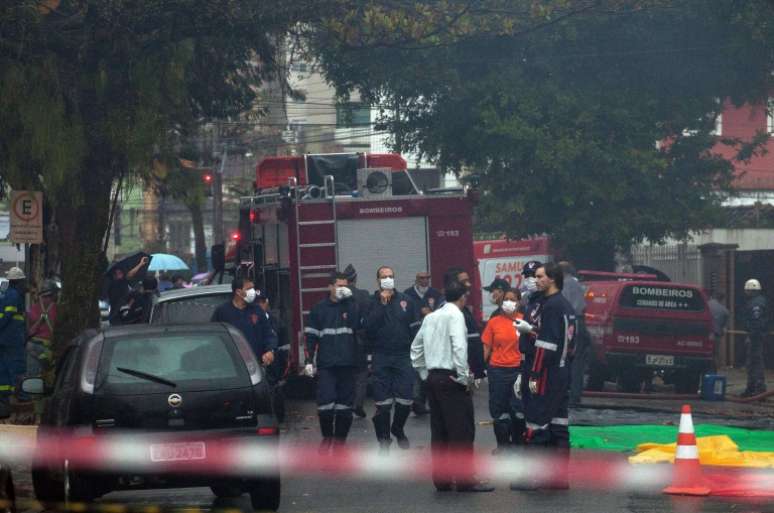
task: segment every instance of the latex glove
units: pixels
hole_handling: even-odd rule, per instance
[[[473,382],[475,389],[479,389],[482,379],[480,378],[475,378]]]
[[[308,377],[314,377],[315,373],[315,369],[313,364],[309,363],[311,364],[306,364],[304,370],[304,375]]]
[[[527,334],[533,331],[533,326],[529,323],[520,319],[514,320],[514,326],[520,334]]]
[[[522,388],[521,390],[522,382],[522,374],[518,374],[518,375],[514,384],[514,393],[517,399],[521,400],[522,398]]]
[[[537,394],[538,392],[538,383],[536,379],[530,379],[529,382],[529,389],[532,394]]]

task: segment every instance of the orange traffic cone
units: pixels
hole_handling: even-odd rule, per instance
[[[705,485],[701,467],[691,413],[691,405],[684,405],[682,409],[674,464],[672,485],[662,490],[668,494],[703,496],[709,495],[711,490]]]

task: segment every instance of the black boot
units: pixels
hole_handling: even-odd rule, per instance
[[[343,444],[345,442],[351,427],[353,420],[353,415],[351,410],[341,410],[336,412],[335,417],[334,437],[337,443]]]
[[[409,449],[410,445],[409,441],[404,432],[404,427],[407,419],[411,411],[411,406],[409,405],[396,404],[394,417],[390,431],[397,438],[398,446],[402,449]]]
[[[510,424],[511,434],[510,432],[511,444],[514,445],[524,445],[524,435],[526,430],[526,426],[524,418],[514,418]]]
[[[493,428],[497,444],[497,448],[495,454],[499,454],[508,449],[511,442],[511,424],[509,419],[498,419],[493,422]]]
[[[372,420],[374,425],[376,437],[382,450],[389,449],[389,444],[391,443],[390,428],[390,420],[391,406],[387,405],[385,406],[377,406],[376,412]]]
[[[329,452],[333,441],[334,431],[334,412],[331,410],[318,410],[318,414],[321,432],[323,438],[319,448],[319,453],[326,456]]]

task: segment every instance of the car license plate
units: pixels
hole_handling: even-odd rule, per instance
[[[150,448],[151,461],[156,462],[185,461],[201,460],[206,458],[205,442],[182,442],[180,443],[172,443],[152,444]]]
[[[646,355],[646,364],[656,366],[674,366],[674,356],[668,355]]]

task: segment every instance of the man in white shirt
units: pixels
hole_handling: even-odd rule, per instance
[[[462,283],[450,282],[444,292],[446,302],[444,306],[426,316],[411,346],[411,358],[413,366],[427,384],[427,392],[430,406],[431,440],[433,459],[433,481],[438,491],[450,491],[455,480],[458,492],[487,492],[495,489],[490,486],[476,482],[471,473],[473,468],[473,446],[475,433],[474,412],[470,388],[472,380],[468,363],[467,331],[462,310],[465,305],[467,289]],[[447,456],[452,454],[460,459],[448,460]]]

